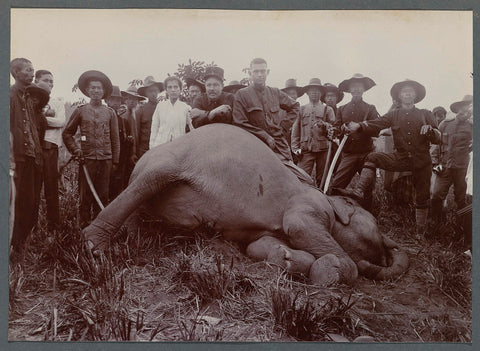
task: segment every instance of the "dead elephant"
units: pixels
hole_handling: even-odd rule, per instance
[[[277,263],[289,271],[308,274],[312,282],[323,286],[339,283],[353,284],[359,273],[373,279],[388,279],[396,277],[405,272],[408,266],[408,257],[394,242],[383,237],[379,232],[374,217],[352,200],[344,197],[328,197],[317,189],[302,183],[296,177],[261,140],[240,128],[224,124],[213,124],[197,129],[182,137],[148,151],[138,162],[132,174],[129,185],[113,202],[108,205],[84,231],[85,237],[95,249],[104,249],[112,236],[128,219],[130,224],[134,222],[136,210],[144,204],[151,213],[177,226],[193,229],[204,223],[209,223],[227,239],[248,244],[246,251],[251,258]]]

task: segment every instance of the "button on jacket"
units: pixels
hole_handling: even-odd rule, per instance
[[[292,128],[292,150],[296,150],[301,149],[302,151],[317,152],[327,150],[328,146],[328,141],[326,135],[326,128],[323,126],[324,122],[331,124],[335,123],[335,116],[332,108],[320,102],[320,103],[314,105],[311,103],[301,106],[299,118],[295,122]]]
[[[149,101],[147,103],[139,107],[136,112],[136,129],[138,138],[136,142],[136,153],[139,158],[149,149],[149,145],[151,130],[152,117],[158,103]]]
[[[440,165],[440,163],[448,168],[467,168],[469,164],[469,154],[472,150],[473,130],[473,125],[469,120],[463,121],[457,118],[456,118],[451,120],[445,120],[441,122],[439,129],[442,134],[442,141],[441,145],[434,145],[432,152],[432,162]]]
[[[368,120],[376,120],[379,116],[375,106],[367,103],[361,99],[356,101],[352,101],[338,108],[338,112],[336,118],[335,126],[339,127],[343,124],[351,121],[356,122],[360,122]],[[360,132],[359,133],[351,134],[344,146],[343,152],[348,153],[356,153],[358,154],[368,152],[373,150],[373,142],[370,136]]]
[[[412,159],[414,168],[420,168],[431,164],[431,159],[429,150],[430,146],[430,142],[426,136],[419,134],[423,125],[428,124],[437,129],[436,120],[431,112],[427,110],[422,110],[415,108],[408,110],[402,108],[393,110],[376,120],[361,123],[361,129],[367,135],[378,135],[379,131],[387,128],[391,128],[396,152],[400,153],[400,157],[408,157]],[[440,140],[436,138],[432,142],[437,144]]]
[[[81,141],[81,148],[84,158],[98,160],[106,160],[111,159],[114,164],[119,163],[120,144],[117,117],[114,110],[104,105],[94,106],[90,103],[76,108],[72,114],[62,135],[65,144],[70,153],[74,154],[76,150],[80,148],[73,138],[76,132],[78,127],[80,127]]]
[[[196,108],[205,112],[204,114],[192,119],[192,123],[195,128],[208,124],[213,123],[225,123],[232,124],[232,115],[231,113],[219,116],[218,115],[212,120],[208,120],[208,113],[214,109],[222,105],[228,105],[233,108],[234,95],[226,92],[222,92],[218,99],[214,100],[209,99],[206,93],[204,93],[199,96],[195,98],[192,108],[195,109]]]

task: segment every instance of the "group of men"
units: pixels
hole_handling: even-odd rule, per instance
[[[370,78],[357,73],[337,86],[329,83],[322,84],[319,78],[312,78],[307,86],[299,87],[294,79],[287,80],[285,88],[278,89],[265,85],[269,71],[265,59],[255,58],[250,63],[250,85],[243,85],[236,81],[224,86],[224,70],[219,67],[207,67],[203,81],[187,77],[187,101],[181,101],[182,82],[178,77],[170,76],[158,83],[152,76],[147,77],[140,88],[130,87],[124,91],[113,85],[106,75],[98,71],[86,71],[78,80],[79,89],[90,99],[89,103],[76,108],[62,132],[64,119],[58,117],[48,104],[49,94],[53,84],[53,75],[44,69],[34,73],[32,62],[19,58],[11,61],[11,73],[15,80],[10,96],[11,168],[15,186],[15,214],[11,244],[13,257],[22,255],[25,242],[37,219],[41,186],[44,179],[48,222],[52,229],[59,223],[58,204],[58,149],[61,133],[65,146],[80,163],[79,189],[80,193],[79,222],[81,228],[86,227],[101,210],[94,194],[103,205],[113,200],[125,187],[136,162],[147,150],[208,124],[227,123],[243,128],[264,142],[301,181],[323,189],[330,166],[335,169],[328,193],[351,196],[369,210],[372,205],[372,192],[378,168],[390,171],[411,171],[415,193],[417,234],[425,233],[429,205],[434,218],[441,213],[444,200],[450,186],[454,184],[457,208],[465,207],[465,176],[472,144],[472,96],[452,104],[451,109],[458,116],[453,120],[443,121],[438,128],[436,115],[447,111],[438,107],[432,112],[414,106],[426,96],[425,86],[409,79],[394,84],[390,92],[395,106],[381,117],[375,107],[363,101],[363,94],[377,84]],[[385,128],[391,128],[395,149],[393,153],[375,152],[372,138]],[[430,202],[430,182],[433,168],[438,175]],[[346,189],[357,172],[361,176],[352,191]],[[310,102],[302,107],[296,100],[306,92]],[[351,94],[351,101],[337,108],[345,93]],[[341,155],[337,165],[332,165],[333,153]],[[167,99],[159,102],[157,97],[165,89]],[[435,144],[433,162],[430,153],[430,144]],[[56,185],[56,192],[49,189]]]

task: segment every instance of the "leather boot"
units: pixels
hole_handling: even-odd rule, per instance
[[[336,192],[341,195],[350,197],[358,202],[363,202],[365,193],[370,190],[372,185],[375,180],[376,170],[373,168],[368,167],[364,167],[361,172],[360,177],[354,189],[353,190],[341,189],[336,189]]]
[[[427,222],[428,212],[428,208],[417,208],[416,211],[416,232],[417,236],[422,236],[425,234]]]

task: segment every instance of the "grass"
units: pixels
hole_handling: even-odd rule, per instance
[[[290,276],[276,266],[249,260],[235,244],[226,241],[210,229],[190,233],[177,228],[167,228],[147,217],[135,235],[127,235],[124,230],[117,233],[112,248],[98,259],[94,259],[83,246],[77,222],[77,207],[76,166],[72,163],[64,171],[61,199],[63,222],[58,231],[48,232],[42,207],[38,227],[31,236],[24,266],[10,267],[9,292],[9,340],[88,341],[283,341],[307,340],[320,341],[428,341],[471,342],[471,262],[461,254],[462,248],[454,217],[448,212],[446,224],[431,229],[429,237],[419,240],[414,233],[414,213],[412,207],[393,207],[388,194],[382,191],[380,183],[375,193],[375,213],[382,231],[406,249],[412,265],[407,273],[395,281],[375,282],[361,277],[353,288],[341,285],[323,289],[311,284],[302,277]]]

